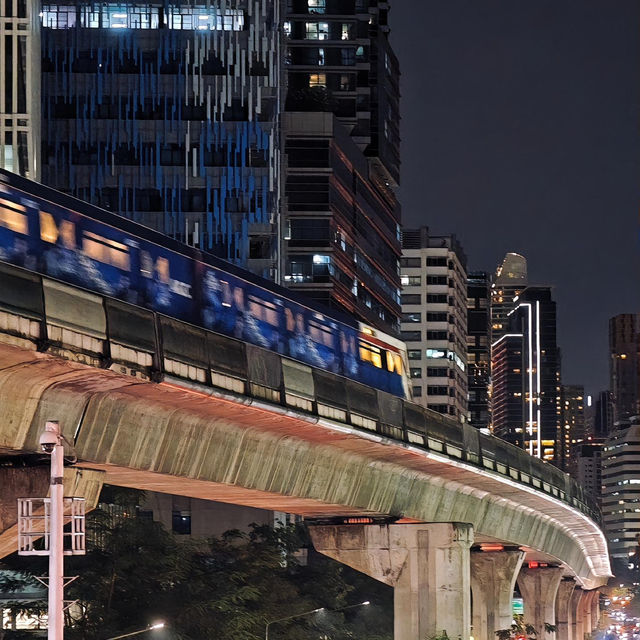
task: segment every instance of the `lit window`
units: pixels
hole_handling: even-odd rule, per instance
[[[403,371],[403,363],[401,355],[393,352],[387,351],[387,367],[390,372],[394,372],[402,375]]]
[[[306,39],[315,40],[327,40],[329,32],[329,27],[328,23],[324,22],[307,22],[306,25]]]
[[[309,87],[326,87],[326,73],[318,73],[316,74],[309,74]]]
[[[351,25],[348,23],[343,23],[341,29],[341,39],[343,40],[347,40],[351,39]]]
[[[319,14],[325,13],[326,7],[326,0],[307,0],[309,13],[321,13]]]
[[[1,199],[0,202],[8,206],[0,206],[0,226],[7,228],[14,232],[26,235],[28,234],[28,221],[26,215],[16,210],[17,208],[24,209],[21,206]]]
[[[360,356],[361,360],[365,362],[369,362],[378,368],[382,368],[382,360],[381,349],[373,345],[364,342],[360,342]]]

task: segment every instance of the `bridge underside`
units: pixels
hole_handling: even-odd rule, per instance
[[[560,563],[588,590],[607,581],[606,549],[596,526],[583,515],[554,498],[539,493],[497,475],[363,431],[278,407],[168,382],[150,383],[29,350],[0,343],[0,402],[3,410],[0,426],[0,450],[13,454],[36,451],[39,434],[46,419],[59,419],[65,436],[74,441],[81,466],[105,472],[104,482],[317,517],[376,514],[393,516],[419,522],[465,522],[473,525],[477,540],[490,539],[524,547]]]

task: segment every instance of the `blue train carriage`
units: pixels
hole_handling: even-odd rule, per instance
[[[402,397],[409,398],[406,352],[402,342],[348,318],[337,319],[307,305],[288,291],[243,271],[162,236],[137,224],[7,173],[0,172],[0,259],[98,293],[123,300],[273,351]]]

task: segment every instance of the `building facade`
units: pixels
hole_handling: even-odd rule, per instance
[[[556,338],[556,308],[549,287],[528,287],[514,298],[513,309],[507,316],[508,325],[499,339],[492,344],[492,409],[493,431],[496,435],[524,448],[532,455],[562,465],[560,393],[560,356]]]
[[[388,3],[375,0],[287,0],[284,19],[285,51],[286,113],[283,120],[284,152],[284,189],[281,258],[285,284],[335,308],[349,312],[364,321],[388,332],[398,333],[400,306],[399,301],[400,211],[395,192],[399,179],[399,67],[388,40]]]
[[[610,374],[610,388],[612,395],[614,422],[624,421],[636,416],[640,416],[640,314],[620,314],[610,319],[609,326]]]
[[[275,259],[280,160],[278,126],[281,87],[280,70],[279,0],[266,0],[259,5],[250,0],[230,0],[222,5],[125,1],[94,4],[83,1],[41,4],[33,0],[11,0],[1,5],[0,24],[13,42],[3,44],[0,63],[4,75],[0,132],[3,142],[0,165],[79,198],[118,213],[268,276],[277,276]]]
[[[560,398],[560,432],[557,441],[558,454],[557,463],[560,468],[568,472],[576,466],[574,455],[575,450],[574,446],[585,441],[586,437],[585,428],[585,404],[584,387],[579,385],[561,385]]]
[[[514,299],[526,288],[528,281],[527,261],[522,255],[511,252],[506,254],[502,262],[495,272],[491,286],[491,343],[497,342],[507,331],[509,327],[509,321],[508,317],[514,307]]]
[[[602,496],[602,453],[605,443],[604,438],[596,438],[589,436],[584,441],[574,444],[571,448],[571,453],[572,465],[568,472],[578,481],[581,486],[591,493],[600,503]]]
[[[622,424],[606,439],[602,454],[602,509],[604,524],[610,555],[615,558],[624,558],[637,548],[638,542],[637,538],[640,534],[640,477],[638,473],[640,466],[640,425],[634,421]]]
[[[468,273],[467,286],[467,354],[468,374],[469,418],[470,424],[477,428],[488,429],[490,424],[489,386],[490,382],[490,281],[488,272],[476,271]]]
[[[403,254],[401,266],[402,290],[402,313],[401,336],[407,345],[414,400],[426,407],[464,422],[468,420],[467,339],[467,291],[466,258],[460,244],[453,235],[445,236],[430,235],[427,226],[416,229],[403,231]]]

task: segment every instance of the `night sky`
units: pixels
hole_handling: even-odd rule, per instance
[[[640,2],[636,0],[391,0],[391,39],[401,66],[402,162],[400,196],[405,226],[428,225],[433,233],[455,233],[462,240],[470,269],[493,271],[507,250],[522,253],[528,259],[530,284],[553,285],[558,309],[558,339],[562,352],[562,379],[566,384],[584,384],[591,393],[608,387],[608,318],[621,312],[640,312],[640,273],[638,212],[640,176],[639,111],[640,93]]]

